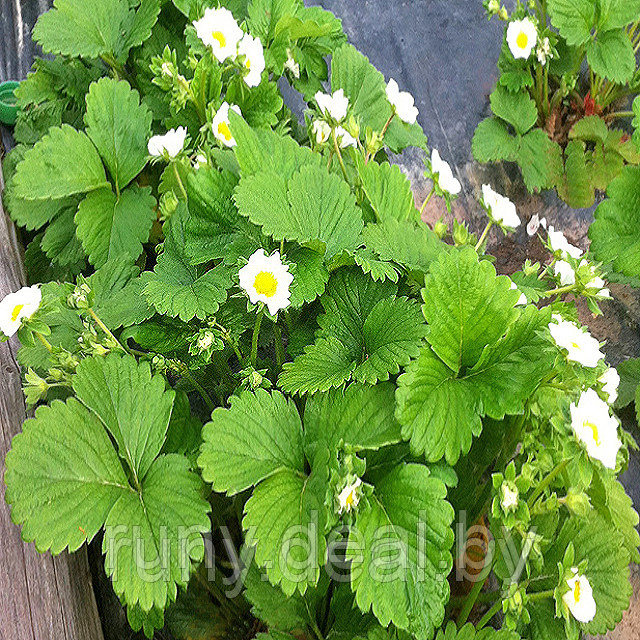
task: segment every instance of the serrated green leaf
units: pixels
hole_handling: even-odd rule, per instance
[[[64,209],[72,207],[77,207],[77,198],[73,198],[30,200],[19,198],[15,195],[11,182],[9,182],[4,193],[4,202],[6,210],[14,221],[19,225],[24,227],[29,231],[37,229],[54,219],[57,214]]]
[[[81,241],[91,263],[98,267],[102,266],[110,259],[128,255],[132,263],[139,257],[143,249],[142,244],[147,241],[152,224],[158,215],[155,210],[156,200],[152,195],[150,187],[139,187],[135,183],[118,195],[109,189],[100,189],[92,192],[80,203],[75,218],[77,226],[77,234]]]
[[[371,249],[380,256],[382,260],[395,262],[409,269],[427,272],[433,261],[439,257],[441,253],[447,250],[447,246],[434,234],[425,223],[420,222],[416,223],[391,219],[387,219],[382,224],[368,224],[364,229],[362,235],[367,248]]]
[[[563,169],[561,148],[559,144],[549,138],[546,132],[539,128],[535,128],[519,139],[516,154],[516,159],[521,170],[525,184],[530,192],[538,191],[552,187],[561,179]]]
[[[351,583],[359,608],[365,612],[371,610],[385,628],[391,622],[397,627],[409,630],[418,637],[431,637],[444,618],[444,607],[449,595],[449,586],[446,577],[452,566],[450,550],[453,543],[453,531],[450,527],[454,516],[453,508],[446,502],[446,487],[440,480],[430,477],[429,470],[423,465],[409,464],[398,467],[377,483],[368,509],[359,511],[357,517],[359,537],[349,536],[347,558],[351,560]],[[404,559],[400,571],[397,563],[398,553]],[[428,554],[424,548],[425,542],[429,549]]]
[[[76,208],[71,206],[60,211],[45,229],[41,244],[41,248],[51,260],[62,266],[68,266],[75,272],[80,272],[86,263],[85,253],[76,233],[76,227],[74,219]]]
[[[288,400],[278,391],[270,393],[264,390],[258,390],[254,393],[246,391],[239,396],[232,396],[230,408],[218,408],[212,414],[210,422],[205,425],[203,432],[204,441],[198,461],[205,480],[212,483],[214,490],[233,495],[246,489],[283,468],[303,472],[304,458],[302,444],[302,427],[297,409],[292,400]]]
[[[424,301],[423,312],[430,328],[429,341],[436,354],[456,373],[462,368],[472,366],[477,363],[484,348],[500,339],[519,314],[514,308],[519,296],[518,292],[510,289],[510,282],[507,277],[497,276],[494,268],[488,261],[479,261],[476,253],[471,247],[445,254],[433,265],[425,280],[425,286],[422,292]]]
[[[487,118],[480,123],[476,129],[472,142],[472,149],[474,157],[481,163],[513,160],[517,152],[517,146],[515,138],[511,135],[503,122],[496,118]]]
[[[609,130],[604,120],[596,115],[581,118],[572,128],[569,133],[569,138],[593,142],[599,142],[603,144],[607,141]]]
[[[600,76],[619,84],[624,84],[632,79],[636,66],[634,49],[629,36],[625,30],[613,30],[597,34],[595,39],[587,45],[587,60],[592,70]]]
[[[17,167],[13,182],[16,196],[26,200],[57,199],[76,194],[83,193],[109,186],[100,157],[88,136],[65,124],[60,127],[52,128],[34,147],[27,151],[23,160]]]
[[[356,264],[361,267],[364,273],[369,274],[373,280],[383,282],[387,280],[397,284],[400,273],[400,269],[395,264],[380,259],[373,250],[365,247],[357,249],[352,255]]]
[[[619,364],[616,368],[621,378],[618,393],[618,398],[616,401],[615,406],[619,408],[625,407],[635,400],[637,387],[640,385],[640,358],[631,358]]]
[[[585,143],[578,140],[571,140],[565,150],[565,174],[557,185],[558,193],[566,203],[575,208],[587,208],[593,205],[595,198],[594,188],[591,182],[591,177],[585,154]]]
[[[435,640],[521,640],[516,632],[505,629],[498,630],[490,628],[485,628],[478,631],[471,623],[465,624],[462,628],[458,629],[454,621],[450,621],[447,625],[445,630],[440,630]]]
[[[120,494],[129,490],[128,482],[117,455],[99,418],[73,398],[65,403],[56,400],[49,406],[38,407],[34,417],[23,424],[23,432],[15,437],[6,459],[5,482],[7,486],[6,499],[12,508],[12,521],[22,525],[22,536],[25,541],[35,542],[36,549],[57,554],[67,548],[73,552],[86,541],[90,541],[102,527],[109,512]]]
[[[589,0],[548,0],[548,7],[552,25],[557,29],[570,46],[580,46],[590,39],[592,30],[596,23],[596,3]]]
[[[305,436],[307,443],[324,443],[332,452],[341,442],[356,449],[377,449],[400,441],[400,427],[395,418],[394,386],[388,382],[372,386],[353,383],[344,391],[335,389],[323,394],[315,394],[309,398],[305,409],[304,420]]]
[[[602,31],[606,31],[627,26],[628,24],[637,20],[640,13],[640,0],[599,0],[599,7],[600,11],[599,20],[599,26]]]
[[[122,456],[128,463],[136,479],[143,478],[160,451],[166,435],[175,395],[173,391],[165,391],[165,380],[159,375],[152,376],[149,363],[137,363],[133,357],[122,357],[116,354],[111,354],[103,359],[93,358],[84,358],[77,369],[77,373],[73,380],[73,388],[79,400],[98,415],[115,440]]]
[[[171,454],[158,457],[152,464],[142,482],[139,492],[129,490],[122,493],[107,517],[102,549],[105,556],[105,571],[112,579],[114,590],[118,596],[130,605],[139,605],[143,611],[149,611],[152,607],[165,608],[167,603],[175,600],[178,586],[186,587],[189,581],[192,563],[200,563],[205,555],[202,534],[210,530],[209,505],[201,496],[202,480],[190,470],[189,461],[183,456]]]
[[[262,227],[263,231],[277,240],[294,240],[299,243],[320,240],[325,244],[327,257],[331,257],[342,250],[354,248],[363,226],[362,217],[347,183],[336,175],[328,172],[325,168],[304,166],[287,181],[273,170],[267,170],[242,179],[235,192],[235,200],[241,214],[248,217],[250,221]]]
[[[626,167],[622,172],[609,186],[607,193],[609,198],[599,205],[595,214],[595,220],[588,231],[591,241],[591,249],[596,259],[605,263],[611,263],[615,270],[628,276],[640,276],[640,167]]]
[[[282,469],[261,482],[245,505],[243,526],[251,543],[256,545],[255,559],[258,565],[265,567],[270,583],[280,585],[285,594],[289,596],[297,592],[304,594],[309,586],[317,584],[320,574],[320,566],[325,563],[326,545],[324,530],[326,519],[325,499],[327,479],[327,457],[318,464],[314,464],[310,477],[291,469]],[[273,512],[279,513],[274,521]]]
[[[138,92],[133,90],[126,81],[119,81],[109,78],[104,78],[92,84],[86,98],[87,109],[84,118],[87,134],[98,150],[114,182],[117,191],[125,188],[134,177],[142,171],[147,161],[147,144],[151,131],[152,112],[140,101]]]
[[[518,134],[525,135],[535,124],[538,118],[538,113],[535,103],[530,97],[528,91],[522,91],[518,93],[512,93],[505,88],[499,85],[493,92],[490,97],[490,101],[492,110],[495,115],[512,125]]]
[[[291,288],[291,304],[294,308],[301,307],[306,303],[312,302],[324,292],[329,278],[329,273],[321,253],[305,247],[297,247],[290,251],[286,251],[286,259],[292,262],[291,272],[294,278]]]

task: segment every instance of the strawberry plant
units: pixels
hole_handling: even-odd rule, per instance
[[[492,116],[480,123],[473,138],[473,154],[479,162],[507,161],[517,163],[529,192],[555,188],[562,199],[572,207],[588,207],[594,204],[596,192],[604,190],[626,165],[640,165],[640,153],[621,123],[635,114],[626,107],[630,96],[637,96],[640,78],[635,56],[640,46],[640,3],[635,0],[534,0],[529,3],[518,2],[511,16],[498,0],[484,0],[488,14],[505,21],[504,40],[498,64],[500,76],[490,99]]]
[[[436,149],[429,152],[413,99],[348,43],[336,16],[296,0],[159,1],[59,0],[37,23],[34,36],[47,54],[19,89],[18,145],[5,161],[7,209],[24,231],[30,285],[0,300],[2,338],[18,335],[26,401],[36,407],[6,457],[6,500],[25,541],[54,554],[100,540],[107,573],[133,627],[149,636],[165,625],[176,638],[288,640],[501,640],[571,638],[613,629],[630,603],[629,562],[638,559],[638,517],[620,482],[633,442],[611,410],[618,384],[597,340],[578,324],[574,299],[584,297],[594,312],[608,293],[599,265],[550,227],[546,264],[526,262],[512,277],[498,275],[486,247],[490,233],[509,233],[521,223],[515,204],[485,184],[480,203],[488,222],[478,238],[463,224],[423,223],[407,177],[388,157],[410,146],[423,150],[432,193],[449,205],[462,186]],[[302,118],[287,105],[281,91],[287,83],[305,104]]]

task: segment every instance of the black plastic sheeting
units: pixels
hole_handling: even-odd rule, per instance
[[[547,216],[551,223],[564,230],[572,241],[586,247],[586,233],[594,210],[570,210],[551,193],[531,197],[525,192],[518,174],[512,167],[478,167],[471,158],[471,139],[478,122],[489,114],[488,97],[497,78],[496,64],[500,50],[503,24],[495,20],[487,22],[481,0],[310,0],[309,4],[321,5],[341,18],[349,38],[387,78],[394,77],[402,89],[413,93],[420,112],[419,120],[429,138],[430,146],[437,147],[444,158],[452,163],[465,192],[454,208],[455,217],[469,221],[474,230],[479,230],[485,221],[474,199],[483,181],[488,181],[516,201],[524,223],[536,212]],[[0,80],[25,78],[35,49],[30,38],[31,29],[38,15],[52,4],[49,0],[0,0]],[[625,300],[604,304],[605,320],[592,328],[597,337],[610,339],[607,351],[613,364],[640,353],[640,302],[635,293],[625,292]],[[101,569],[101,553],[94,543],[91,551],[98,601],[107,638],[130,638],[131,634]],[[539,249],[521,228],[514,238],[494,243],[499,268],[508,273]],[[410,152],[397,159],[413,180],[418,200],[428,189],[421,172],[422,161],[419,154]],[[634,454],[631,469],[622,480],[640,505],[640,466]],[[447,212],[434,199],[427,211],[431,221]],[[9,141],[5,129],[2,139]]]

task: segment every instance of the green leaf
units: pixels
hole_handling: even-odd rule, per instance
[[[509,132],[505,124],[496,118],[487,118],[480,123],[476,129],[472,142],[472,149],[475,159],[481,163],[513,160],[517,152],[517,146],[515,138]]]
[[[373,280],[382,282],[388,279],[392,282],[397,283],[400,273],[400,269],[395,264],[380,259],[373,250],[365,247],[358,249],[352,253],[355,263],[360,266],[364,273],[369,274]]]
[[[357,269],[341,269],[332,276],[326,294],[321,298],[326,313],[317,320],[321,326],[316,343],[308,346],[303,354],[292,363],[286,363],[279,380],[280,385],[286,392],[299,393],[325,391],[332,387],[337,387],[352,377],[357,381],[373,384],[379,380],[386,380],[417,355],[426,331],[416,304],[411,300],[395,297],[396,288],[389,283],[377,283]]]
[[[353,383],[344,391],[335,389],[323,394],[314,394],[307,402],[304,417],[305,438],[308,443],[323,442],[331,452],[342,443],[356,450],[363,449],[377,449],[400,441],[400,427],[395,418],[394,386],[390,383],[383,383],[373,386],[367,386]]]
[[[558,192],[562,199],[573,208],[587,208],[593,205],[595,198],[594,188],[591,181],[591,173],[585,153],[585,143],[579,140],[571,140],[565,150],[565,172],[557,186]]]
[[[360,119],[363,130],[370,126],[373,131],[381,132],[393,112],[386,96],[386,85],[384,77],[369,61],[366,57],[350,44],[345,44],[333,52],[331,68],[331,88],[333,92],[342,88],[348,98],[355,117]],[[384,141],[392,151],[398,152],[409,146],[426,147],[426,137],[419,124],[408,125],[395,118],[388,130]]]
[[[152,464],[142,482],[140,491],[123,491],[107,517],[102,551],[105,556],[105,571],[112,579],[114,590],[119,597],[129,604],[139,604],[143,611],[148,611],[153,607],[163,608],[177,597],[177,586],[186,587],[189,581],[191,563],[200,563],[204,557],[204,542],[201,535],[210,530],[209,505],[201,496],[203,483],[190,469],[189,461],[183,456],[171,454],[159,457]]]
[[[326,519],[325,499],[327,479],[327,463],[326,456],[322,464],[315,465],[311,475],[307,476],[291,469],[282,469],[261,482],[255,489],[250,499],[246,502],[243,526],[247,534],[247,539],[256,545],[255,559],[258,565],[265,567],[270,582],[275,585],[279,584],[286,595],[291,596],[297,591],[303,595],[309,586],[316,585],[320,575],[320,566],[325,563],[326,545],[324,530]]]
[[[608,198],[599,205],[595,213],[595,220],[589,230],[592,251],[597,260],[606,263],[611,263],[615,270],[627,276],[640,276],[640,167],[626,167],[618,177],[610,184],[607,192]]]
[[[590,0],[548,0],[548,7],[552,25],[557,29],[570,46],[580,46],[590,39],[592,30],[596,25],[596,3]]]
[[[297,247],[290,251],[286,251],[286,259],[292,262],[291,272],[294,278],[291,288],[291,304],[294,308],[301,307],[306,303],[312,302],[324,292],[329,278],[329,273],[321,253],[305,247]]]
[[[351,583],[359,608],[364,612],[371,610],[385,628],[391,622],[399,628],[409,630],[418,637],[431,637],[444,618],[444,607],[449,597],[449,587],[446,577],[453,565],[450,551],[454,537],[451,525],[455,511],[446,501],[446,486],[438,479],[430,477],[428,468],[416,463],[399,466],[377,483],[369,508],[358,512],[356,524],[360,535],[356,537],[350,532],[346,557],[351,560]],[[402,568],[398,562],[398,557],[402,557]],[[424,535],[428,551],[420,545],[425,545]]]
[[[616,408],[622,408],[628,406],[635,398],[637,389],[640,384],[640,358],[631,358],[619,364],[616,368],[621,379],[618,391],[618,398],[615,404]]]
[[[410,181],[397,165],[386,163],[371,162],[365,165],[361,157],[357,156],[358,160],[357,165],[358,174],[362,182],[363,190],[375,213],[378,222],[384,222],[390,219],[397,221],[419,221],[419,214],[416,208]]]
[[[558,143],[550,139],[545,131],[539,128],[535,128],[519,139],[516,159],[521,170],[525,184],[530,192],[538,191],[553,187],[561,177],[563,168],[561,147]]]
[[[600,9],[599,22],[599,26],[602,31],[606,31],[616,29],[627,26],[628,24],[637,20],[640,13],[640,0],[600,0],[598,4]]]
[[[121,453],[138,479],[143,477],[160,451],[166,435],[175,395],[173,391],[165,391],[165,379],[159,375],[152,376],[149,363],[137,363],[134,357],[111,354],[103,359],[93,358],[84,358],[77,369],[77,373],[73,380],[73,388],[79,400],[99,416],[115,440]]]
[[[516,632],[505,629],[497,630],[490,628],[486,628],[476,631],[475,627],[469,623],[458,629],[454,621],[450,621],[445,630],[440,630],[435,640],[521,640]]]
[[[270,169],[242,179],[235,192],[235,200],[241,214],[262,228],[264,232],[277,240],[287,239],[302,243],[319,239],[325,244],[327,256],[332,256],[344,249],[355,248],[363,226],[362,217],[347,183],[336,175],[328,172],[325,168],[304,166],[287,181],[280,175]]]
[[[510,289],[510,279],[503,276],[497,276],[494,268],[488,261],[479,261],[477,253],[471,248],[445,253],[432,267],[425,280],[425,286],[422,291],[424,301],[423,312],[430,328],[429,341],[436,354],[456,373],[462,368],[470,367],[477,363],[484,348],[500,339],[519,313],[514,308],[519,296],[518,292]]]
[[[155,209],[156,201],[151,192],[151,187],[139,187],[134,183],[118,196],[109,189],[102,189],[91,192],[80,204],[75,219],[77,226],[77,234],[89,256],[89,261],[97,267],[104,265],[110,259],[128,255],[133,263],[143,251],[143,243],[148,240],[151,227],[157,216]]]
[[[517,133],[523,135],[529,131],[535,124],[538,118],[538,113],[535,103],[530,97],[527,91],[512,93],[502,86],[498,85],[490,97],[491,106],[493,113],[513,126]]]
[[[569,135],[569,139],[578,139],[591,142],[599,142],[604,145],[607,140],[609,132],[608,128],[604,120],[596,115],[581,118],[571,129]]]
[[[28,542],[35,542],[36,549],[41,552],[48,550],[57,555],[66,548],[73,552],[86,541],[90,541],[102,527],[109,512],[120,494],[130,488],[117,455],[99,418],[76,400],[71,397],[66,404],[59,401],[37,409],[34,417],[23,424],[23,432],[15,437],[6,459],[5,482],[7,486],[6,499],[12,509],[12,521],[22,525],[22,538]]]
[[[598,33],[595,39],[587,46],[587,60],[592,70],[600,76],[619,84],[624,84],[632,79],[636,66],[634,49],[629,36],[625,30],[617,30]]]
[[[447,246],[437,237],[425,223],[420,222],[400,221],[390,218],[379,224],[369,224],[365,226],[362,236],[367,247],[379,255],[382,260],[395,262],[409,269],[427,272],[435,259],[439,257],[441,253],[447,250]]]
[[[145,167],[147,160],[147,142],[151,134],[152,113],[143,103],[141,106],[138,92],[133,90],[126,81],[119,81],[109,78],[103,78],[97,82],[92,84],[86,98],[87,109],[84,119],[87,128],[86,132],[96,147],[108,169],[118,191],[124,188]]]
[[[53,128],[32,148],[27,151],[23,160],[17,167],[13,182],[16,196],[25,200],[56,199],[109,186],[100,157],[88,136],[65,124],[60,127]]]
[[[264,390],[258,390],[254,393],[246,391],[239,396],[232,396],[230,409],[218,408],[212,414],[210,422],[205,425],[203,432],[203,443],[198,463],[202,470],[204,480],[212,483],[214,490],[233,495],[246,489],[283,468],[303,472],[304,457],[302,446],[302,430],[300,418],[296,407],[292,400],[288,400],[278,391],[270,393]]]
[[[41,243],[41,248],[51,260],[62,266],[69,266],[75,271],[79,272],[86,265],[85,253],[76,234],[76,226],[74,221],[75,207],[71,207],[63,210],[52,220],[46,228]]]
[[[68,208],[77,208],[77,199],[72,197],[52,200],[48,199],[38,200],[29,200],[18,198],[15,193],[12,187],[12,182],[9,182],[4,193],[4,203],[7,211],[13,220],[19,225],[24,227],[29,231],[37,229],[54,219],[60,212]]]

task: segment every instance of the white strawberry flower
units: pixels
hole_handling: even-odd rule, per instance
[[[387,98],[397,116],[406,123],[411,124],[415,123],[419,114],[419,110],[415,106],[413,97],[410,93],[400,91],[398,84],[394,79],[390,79],[387,85],[386,90]]]
[[[295,60],[290,49],[287,49],[287,60],[285,61],[284,68],[292,74],[294,78],[299,79],[300,77],[300,65]]]
[[[266,255],[263,249],[258,249],[250,258],[248,262],[239,272],[239,283],[248,295],[251,303],[255,304],[259,302],[265,303],[271,315],[275,316],[279,310],[287,308],[290,303],[290,286],[293,280],[293,276],[289,271],[289,267],[283,264],[278,250],[270,256]]]
[[[512,54],[515,59],[528,59],[537,42],[537,30],[535,25],[529,17],[522,20],[514,20],[508,25],[506,37],[509,48]]]
[[[531,218],[527,226],[527,234],[531,237],[535,235],[538,231],[540,227],[547,229],[547,222],[546,218],[540,218],[539,214],[534,214]]]
[[[491,219],[496,223],[502,226],[514,229],[519,226],[521,222],[517,214],[516,205],[506,197],[494,191],[489,184],[484,184],[482,188],[483,194],[483,202],[489,213]]]
[[[194,167],[197,171],[198,170],[208,165],[208,161],[207,156],[203,153],[198,153],[196,156],[194,163]]]
[[[563,596],[563,602],[577,621],[584,624],[591,622],[595,617],[597,609],[596,603],[594,599],[591,585],[586,576],[580,575],[577,567],[572,567],[573,576],[566,581],[569,589]]]
[[[344,487],[338,497],[339,511],[338,509],[338,514],[347,513],[356,508],[360,500],[360,493],[359,489],[362,483],[361,479],[357,478],[354,482]]]
[[[331,135],[331,127],[326,121],[320,120],[316,120],[313,124],[312,130],[317,144],[321,145],[327,142]]]
[[[442,190],[453,195],[459,194],[461,190],[461,184],[454,176],[451,167],[448,162],[442,160],[438,150],[434,148],[432,151],[431,162],[432,173],[436,176],[438,184]]]
[[[517,509],[519,501],[519,492],[517,487],[511,483],[503,482],[501,489],[501,507],[505,512],[514,511]]]
[[[567,262],[563,260],[558,260],[554,266],[554,271],[555,275],[559,278],[559,283],[563,286],[575,285],[576,280],[576,275],[573,267]]]
[[[584,367],[595,368],[605,355],[600,351],[600,346],[598,341],[586,331],[584,331],[573,323],[554,317],[554,321],[549,324],[549,330],[555,342],[558,347],[567,351],[567,360],[579,363]]]
[[[243,78],[248,87],[255,87],[259,85],[261,81],[262,73],[266,66],[264,55],[263,45],[258,37],[254,38],[249,34],[245,34],[240,42],[238,46],[238,55],[245,55],[244,65],[249,72]]]
[[[345,120],[349,106],[349,100],[344,94],[344,89],[339,89],[331,95],[320,92],[317,92],[314,97],[317,104],[323,114],[338,122]]]
[[[340,126],[335,128],[336,139],[340,148],[357,147],[357,140],[342,127]]]
[[[580,258],[583,254],[582,250],[569,243],[564,235],[561,231],[555,231],[554,226],[549,226],[548,231],[548,239],[551,249],[554,253],[567,254],[575,259]]]
[[[232,147],[236,146],[236,141],[231,132],[230,128],[229,111],[233,111],[239,115],[242,115],[240,109],[237,105],[230,105],[225,101],[218,110],[212,121],[212,128],[215,138],[227,147]]]
[[[609,405],[600,398],[594,389],[589,389],[582,393],[577,405],[572,403],[570,407],[572,428],[578,440],[584,444],[589,456],[602,462],[607,468],[614,469],[618,452],[622,445],[618,435],[618,422],[616,418],[610,415]]]
[[[610,299],[611,295],[605,281],[600,277],[596,275],[595,267],[592,266],[590,269],[592,277],[585,285],[585,289],[587,289],[590,294],[598,298],[603,298]],[[587,264],[586,261],[581,261],[580,266]]]
[[[148,152],[150,156],[157,157],[174,158],[183,150],[187,132],[186,127],[179,127],[176,129],[170,129],[166,134],[153,136],[148,142]]]
[[[38,285],[34,285],[30,287],[24,287],[17,291],[9,294],[0,301],[0,329],[5,336],[10,337],[14,335],[20,327],[23,320],[31,318],[40,306],[42,298],[42,293]]]
[[[237,53],[237,47],[244,34],[230,11],[225,8],[212,9],[207,7],[202,18],[193,22],[198,38],[207,46],[211,47],[214,55],[218,61],[222,63],[229,58],[235,58]]]
[[[602,385],[602,390],[608,397],[609,404],[613,404],[617,400],[620,381],[620,375],[614,367],[610,367],[597,379]]]

